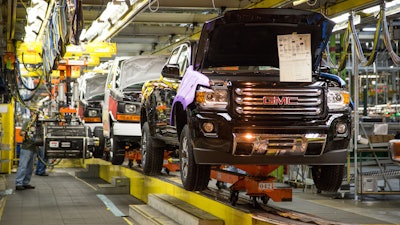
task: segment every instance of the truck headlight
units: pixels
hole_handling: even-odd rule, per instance
[[[328,105],[329,110],[332,111],[344,110],[348,108],[350,103],[350,97],[349,92],[343,90],[338,88],[330,88],[332,89],[328,89],[328,93],[327,97]]]
[[[126,104],[125,103],[125,107],[124,109],[125,113],[135,113],[137,112],[137,108],[136,105]]]
[[[96,117],[98,114],[97,110],[89,110],[88,112],[88,116],[91,117]]]
[[[208,87],[200,87],[196,92],[196,101],[199,105],[199,106],[203,108],[214,109],[226,109],[226,108],[228,104],[228,92],[226,88],[222,87],[206,88]]]

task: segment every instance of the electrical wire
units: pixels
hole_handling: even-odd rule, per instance
[[[316,5],[318,1],[319,0],[309,0],[306,2],[308,6],[312,6],[311,7]]]
[[[338,66],[338,71],[342,71],[345,67],[346,65],[346,61],[348,53],[348,49],[350,44],[349,38],[350,24],[348,24],[348,26],[344,33],[343,38],[343,44],[344,48],[342,52],[344,52],[343,53],[339,61]]]
[[[372,64],[375,60],[376,55],[376,51],[379,45],[382,23],[383,14],[383,10],[380,10],[379,17],[376,27],[376,29],[374,37],[373,48],[371,53],[367,59],[364,54],[359,38],[356,31],[353,19],[353,15],[350,16],[349,21],[351,31],[354,41],[356,49],[356,53],[363,66],[367,66],[372,65]]]
[[[217,10],[215,4],[215,0],[211,0],[212,2],[212,3],[214,10]]]
[[[155,13],[153,12],[157,12],[159,8],[159,1],[157,0],[153,0],[155,1],[149,1],[148,4],[149,11]],[[156,1],[157,5],[155,9],[152,9],[152,6]]]
[[[400,65],[400,58],[394,51],[391,42],[389,34],[387,22],[384,9],[386,5],[382,4],[381,7],[381,9],[383,17],[383,35],[384,43],[389,54],[392,60],[396,65]]]
[[[350,16],[348,26],[344,33],[343,38],[343,53],[340,59],[337,67],[338,71],[342,71],[345,67],[348,53],[348,49],[350,44],[350,33],[353,38],[355,46],[357,58],[360,60],[363,66],[368,66],[372,65],[376,58],[377,49],[378,49],[380,41],[380,36],[382,32],[382,27],[385,19],[384,10],[381,9],[379,15],[378,22],[377,20],[376,30],[374,35],[373,48],[368,58],[366,58],[362,49],[360,41],[356,31],[353,19],[353,15]]]

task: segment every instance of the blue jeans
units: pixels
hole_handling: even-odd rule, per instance
[[[46,173],[46,165],[43,161],[47,163],[47,159],[44,158],[44,151],[43,147],[39,147],[38,157],[38,161],[37,162],[35,174],[38,175],[42,175]]]
[[[36,155],[35,151],[25,149],[21,149],[20,151],[19,164],[16,175],[16,186],[20,186],[29,185],[32,176],[34,164],[34,160],[36,156]]]

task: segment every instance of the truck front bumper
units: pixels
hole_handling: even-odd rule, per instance
[[[141,135],[141,130],[140,123],[126,123],[114,122],[113,125],[113,132],[114,136],[129,136],[140,137]]]
[[[203,164],[307,164],[312,165],[325,164],[342,164],[346,162],[348,144],[350,139],[351,127],[351,122],[347,115],[343,114],[329,116],[325,121],[295,121],[292,123],[282,122],[282,124],[275,122],[249,122],[245,121],[233,123],[226,115],[208,115],[208,116],[197,114],[196,118],[191,125],[194,155],[197,164]],[[212,123],[215,128],[212,132],[205,132],[204,123]],[[347,127],[346,133],[337,133],[337,127],[339,124]]]

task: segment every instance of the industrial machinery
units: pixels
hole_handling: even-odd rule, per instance
[[[99,145],[99,138],[92,135],[90,127],[85,125],[77,113],[77,103],[79,99],[78,94],[77,85],[72,78],[72,68],[84,65],[79,62],[64,60],[58,66],[58,70],[60,71],[59,78],[53,85],[53,96],[56,96],[51,101],[50,119],[39,120],[41,123],[44,153],[45,158],[62,158],[60,159],[68,158],[83,159],[92,157],[94,148]]]

